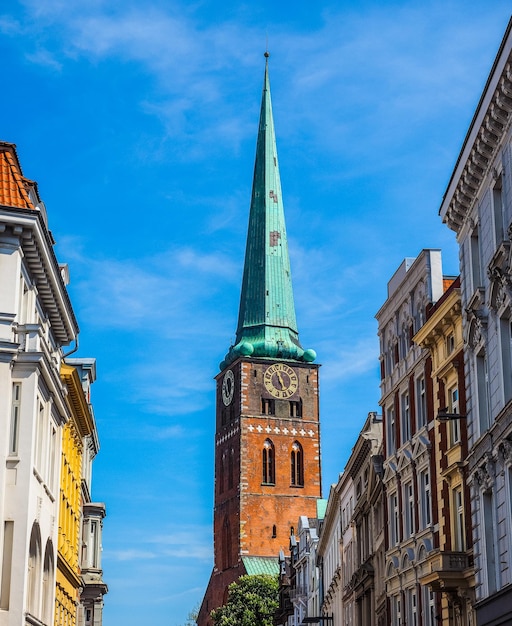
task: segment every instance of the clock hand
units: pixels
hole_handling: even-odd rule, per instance
[[[276,373],[282,389],[285,389],[285,385],[284,384],[283,379],[280,372],[279,373],[279,369]]]

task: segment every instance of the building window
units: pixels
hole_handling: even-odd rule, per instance
[[[389,501],[390,522],[389,533],[390,546],[394,546],[398,544],[400,540],[400,520],[399,516],[398,495],[399,494],[395,493],[390,496]]]
[[[476,357],[477,394],[478,396],[478,412],[479,418],[480,434],[482,434],[490,427],[489,417],[490,413],[489,406],[489,385],[487,359],[485,354],[482,350]]]
[[[406,619],[405,623],[409,626],[418,626],[417,603],[417,597],[415,589],[406,589],[405,592],[406,614]]]
[[[16,455],[18,452],[19,424],[20,419],[21,397],[21,383],[13,383],[12,390],[11,415],[11,425],[9,445],[9,455]]]
[[[36,521],[32,528],[29,549],[27,591],[27,602],[28,612],[36,618],[39,614],[40,606],[39,602],[40,598],[41,584],[41,569],[42,553],[41,538],[39,526]]]
[[[266,439],[263,446],[262,457],[262,482],[265,484],[275,484],[275,451],[273,443],[270,439]]]
[[[431,491],[429,470],[426,470],[419,473],[420,502],[422,527],[425,528],[431,525],[432,521],[431,508]]]
[[[421,376],[416,379],[416,412],[417,428],[419,429],[426,425],[427,419],[427,412],[426,395],[425,380],[424,376]]]
[[[55,491],[55,485],[56,465],[58,461],[56,453],[57,447],[57,432],[55,427],[52,422],[50,429],[49,454],[48,464],[49,462],[48,479],[48,487],[53,494]]]
[[[500,318],[500,336],[502,368],[504,402],[506,403],[512,399],[512,341],[511,320],[506,318]]]
[[[448,390],[448,409],[449,413],[459,415],[459,393],[457,387],[453,387]],[[451,419],[449,423],[450,425],[450,442],[452,446],[460,442],[461,438],[460,423],[460,419]]]
[[[234,450],[235,449],[231,448],[228,461],[228,489],[232,489],[234,485]]]
[[[393,350],[391,344],[388,344],[388,348],[386,352],[385,353],[385,367],[386,375],[390,375],[392,373],[393,367]]]
[[[483,541],[484,542],[481,567],[483,565],[485,579],[486,595],[490,595],[496,592],[498,588],[497,583],[498,578],[497,573],[497,567],[496,552],[497,542],[495,534],[494,504],[492,492],[487,492],[482,494],[482,500],[484,532]]]
[[[501,173],[495,184],[492,191],[493,216],[494,222],[495,244],[497,248],[504,239],[504,230],[503,219],[504,217],[502,191],[502,176]]]
[[[19,315],[18,322],[22,325],[26,324],[30,321],[29,316],[29,290],[26,282],[22,276],[20,276],[19,308]]]
[[[292,446],[291,457],[291,485],[296,486],[303,486],[304,484],[303,452],[302,447],[299,442],[294,442]]]
[[[405,485],[404,490],[405,512],[405,530],[406,536],[410,536],[414,534],[415,530],[415,504],[414,491],[412,482],[410,482]]]
[[[395,414],[394,407],[389,407],[386,412],[386,422],[387,454],[389,455],[394,454],[396,449],[395,440]]]
[[[433,591],[427,586],[423,586],[423,602],[424,618],[423,622],[424,626],[435,626],[437,623],[435,612],[435,596]]]
[[[290,413],[290,417],[302,417],[302,402],[301,400],[299,401],[290,401],[289,403]]]
[[[401,600],[399,595],[397,595],[392,597],[392,601],[391,605],[392,613],[391,617],[392,619],[392,626],[402,626]]]
[[[262,414],[267,415],[275,415],[275,403],[274,399],[262,398]]]
[[[91,556],[91,568],[98,568],[99,556],[99,548],[98,525],[98,521],[91,521],[90,526],[90,534]]]
[[[222,530],[223,538],[223,548],[222,553],[223,569],[226,569],[231,566],[232,560],[232,542],[233,540],[231,532],[231,526],[228,518],[225,517]]]
[[[42,593],[42,608],[41,613],[43,622],[47,624],[52,623],[52,619],[53,599],[55,590],[52,585],[54,569],[53,548],[51,541],[48,540],[45,551],[43,566]]]
[[[464,512],[462,487],[460,486],[453,491],[453,511],[454,513],[453,517],[454,521],[454,545],[453,547],[455,551],[465,551],[465,543]]]
[[[226,453],[224,450],[221,457],[219,470],[218,489],[219,494],[222,494],[224,490],[225,479],[226,459]]]
[[[446,337],[446,354],[447,356],[451,355],[454,351],[455,347],[455,337],[453,333],[452,333]]]
[[[393,349],[394,365],[397,365],[399,361],[400,356],[399,353],[399,347],[398,342],[395,342]]]
[[[46,406],[40,398],[38,405],[38,411],[36,433],[36,449],[35,466],[38,471],[42,476],[44,464],[44,453],[46,436]]]
[[[482,286],[482,278],[481,263],[479,245],[479,240],[478,229],[476,228],[473,232],[470,238],[470,247],[471,269],[473,291]]]
[[[402,445],[406,442],[411,439],[411,427],[410,412],[409,395],[407,392],[401,395],[401,423]]]
[[[5,521],[4,524],[3,550],[2,554],[0,588],[0,609],[8,611],[9,609],[11,584],[12,559],[13,553],[13,539],[14,521]]]
[[[409,345],[409,339],[408,330],[406,326],[405,325],[402,327],[402,331],[400,337],[400,349],[402,358],[405,358],[407,356]]]

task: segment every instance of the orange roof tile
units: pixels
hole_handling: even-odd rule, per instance
[[[35,209],[34,205],[29,196],[28,192],[31,186],[35,188],[35,183],[23,177],[21,167],[17,156],[15,144],[4,142],[0,142],[0,204],[14,207]]]

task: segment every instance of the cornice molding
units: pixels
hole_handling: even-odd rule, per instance
[[[496,61],[469,130],[440,209],[443,221],[451,229],[459,233],[470,214],[482,184],[490,172],[501,144],[510,127],[512,118],[512,54],[509,43],[507,56]],[[493,174],[496,179],[499,173],[494,171]],[[501,48],[498,58],[505,51]]]

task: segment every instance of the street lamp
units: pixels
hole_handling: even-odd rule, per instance
[[[447,408],[441,408],[438,412],[436,419],[439,421],[444,422],[467,418],[467,416],[462,414],[454,413],[449,413]]]

